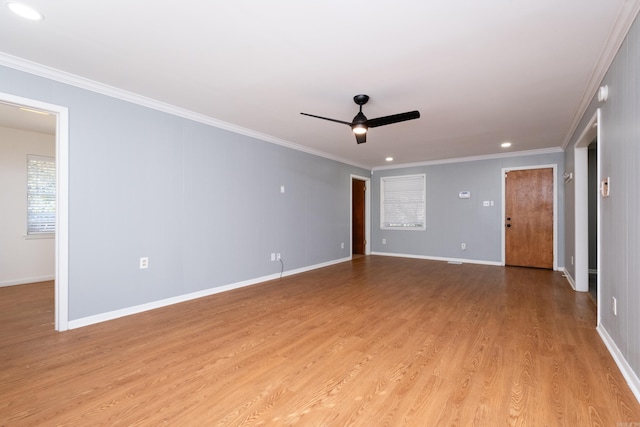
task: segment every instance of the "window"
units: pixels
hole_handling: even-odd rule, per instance
[[[55,159],[51,157],[28,155],[27,158],[27,235],[48,234],[55,233],[55,222],[56,170]]]
[[[387,177],[381,177],[381,229],[426,230],[426,177],[424,173],[419,175],[414,175]]]

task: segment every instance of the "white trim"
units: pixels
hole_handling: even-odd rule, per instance
[[[371,178],[352,174],[350,174],[349,186],[350,190],[349,214],[350,222],[350,230],[349,235],[351,239],[350,245],[350,254],[353,255],[353,247],[352,243],[353,239],[353,205],[352,207],[353,199],[352,189],[353,191],[352,181],[353,179],[360,180],[365,182],[365,255],[369,255],[371,246]]]
[[[278,273],[234,283],[215,287],[204,290],[165,299],[125,308],[69,321],[68,325],[70,330],[123,317],[196,299],[228,291],[262,283],[280,278],[282,274]],[[297,269],[283,272],[282,277],[293,275],[325,267],[344,262],[351,261],[351,257],[347,257]]]
[[[0,287],[4,287],[22,285],[54,280],[56,276],[52,275],[48,275],[46,276],[42,276],[26,278],[17,279],[6,281],[0,282]]]
[[[589,288],[589,238],[588,175],[588,147],[591,142],[599,137],[599,129],[600,109],[597,109],[578,139],[574,146],[574,257],[575,291],[588,292]],[[596,216],[600,217],[599,212]]]
[[[603,328],[600,324],[596,329],[605,345],[613,358],[631,390],[639,403],[640,401],[640,380],[619,349],[604,327]]]
[[[69,291],[68,287],[69,273],[69,158],[69,113],[67,108],[58,107],[57,114],[56,139],[57,185],[56,196],[56,302],[55,328],[59,331],[64,331],[68,329],[69,303],[68,299]]]
[[[589,277],[588,279],[589,249],[588,202],[588,147],[581,148],[576,146],[574,150],[574,222],[575,226],[574,239],[574,267],[577,291],[588,291]]]
[[[562,153],[564,150],[559,147],[553,147],[551,148],[541,149],[502,153],[474,156],[454,158],[444,159],[429,161],[400,164],[389,166],[380,166],[372,168],[372,171],[381,170],[389,170],[413,167],[417,167],[455,163],[469,162],[483,160],[488,160],[508,158],[537,155]]]
[[[372,252],[372,255],[395,257],[418,259],[437,261],[441,261],[453,263],[458,264],[464,264],[464,263],[485,265],[496,266],[501,266],[500,262],[489,261],[485,260],[480,260],[457,258],[440,257],[428,256],[409,254],[393,253],[379,252]]]
[[[576,290],[576,286],[575,281],[568,270],[567,269],[563,267],[563,268],[559,270],[562,271],[565,277],[569,283],[571,287],[574,291]]]
[[[565,138],[561,146],[564,150],[568,146],[598,89],[627,35],[637,16],[640,11],[640,0],[628,0],[622,2],[617,17],[598,58],[598,62],[594,66],[589,79],[588,83],[585,87],[580,104],[576,110]]]
[[[14,69],[101,94],[187,119],[274,144],[357,167],[369,170],[368,166],[362,165],[349,160],[265,134],[204,115],[150,98],[107,85],[59,70],[4,53],[0,52],[0,65],[9,67]]]
[[[55,255],[55,330],[63,331],[68,329],[68,262],[69,258],[68,243],[68,220],[69,166],[69,117],[68,108],[35,100],[0,92],[0,102],[4,102],[50,112],[57,115],[56,144],[56,230]],[[0,54],[0,62],[2,62],[2,54]]]
[[[500,219],[502,245],[501,265],[506,265],[506,230],[504,224],[504,219],[506,216],[506,208],[505,204],[506,200],[506,172],[510,171],[521,170],[544,169],[549,168],[553,168],[553,270],[558,271],[558,264],[557,260],[558,252],[558,217],[558,194],[557,187],[558,183],[557,168],[557,164],[546,164],[544,165],[534,165],[511,167],[506,167],[501,169],[502,177],[502,215]]]
[[[601,262],[602,258],[601,247],[602,238],[601,237],[601,228],[602,216],[601,203],[602,199],[598,192],[597,204],[596,208],[597,216],[596,232],[597,236],[596,255],[597,260],[596,267],[600,273],[602,267]],[[597,140],[596,153],[597,159],[596,172],[598,186],[602,179],[601,164],[602,154],[601,150],[603,142],[602,137],[602,127],[603,127],[601,110],[597,109],[597,121],[598,125],[597,134]],[[602,275],[598,274],[596,279],[597,299],[597,326],[601,325],[602,301]]]

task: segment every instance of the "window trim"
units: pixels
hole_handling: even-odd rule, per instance
[[[421,174],[403,175],[380,177],[380,229],[385,230],[421,231],[426,231],[426,173]],[[421,178],[422,187],[421,204],[422,202],[423,218],[422,225],[405,225],[393,226],[385,225],[386,214],[385,207],[385,183],[392,180],[413,180],[416,178]]]

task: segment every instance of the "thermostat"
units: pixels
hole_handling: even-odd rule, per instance
[[[470,191],[461,191],[459,194],[459,198],[462,199],[467,199],[471,197]]]

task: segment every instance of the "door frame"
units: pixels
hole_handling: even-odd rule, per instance
[[[353,257],[353,247],[352,243],[353,237],[353,193],[352,182],[354,179],[366,182],[365,183],[365,238],[366,242],[365,247],[365,255],[370,255],[371,251],[371,240],[370,236],[371,224],[371,190],[371,178],[352,174],[350,174],[349,183],[349,216],[350,256]]]
[[[599,107],[584,129],[580,137],[574,145],[574,190],[575,194],[574,207],[574,271],[575,291],[588,292],[589,288],[589,252],[588,248],[589,240],[589,231],[588,220],[589,216],[588,201],[588,146],[595,138],[597,142],[597,182],[601,183],[601,111]],[[597,269],[600,273],[600,237],[601,197],[598,196],[596,212],[597,218]],[[598,300],[597,305],[597,325],[600,325],[601,291],[600,274],[598,274],[597,279]]]
[[[69,117],[68,108],[35,100],[0,92],[0,102],[8,103],[49,112],[56,115],[55,151],[56,155],[56,222],[55,245],[55,288],[54,295],[55,303],[55,330],[60,331],[68,330],[69,309],[68,305],[69,249],[69,211]]]
[[[541,169],[553,168],[553,270],[558,270],[557,261],[558,248],[557,227],[558,223],[557,218],[558,213],[557,204],[558,195],[557,188],[558,183],[557,174],[557,164],[545,164],[543,165],[534,165],[507,167],[503,167],[501,171],[502,175],[502,214],[500,219],[501,223],[501,244],[502,248],[501,259],[501,265],[506,266],[506,231],[504,223],[505,223],[506,211],[506,174],[508,171]]]

